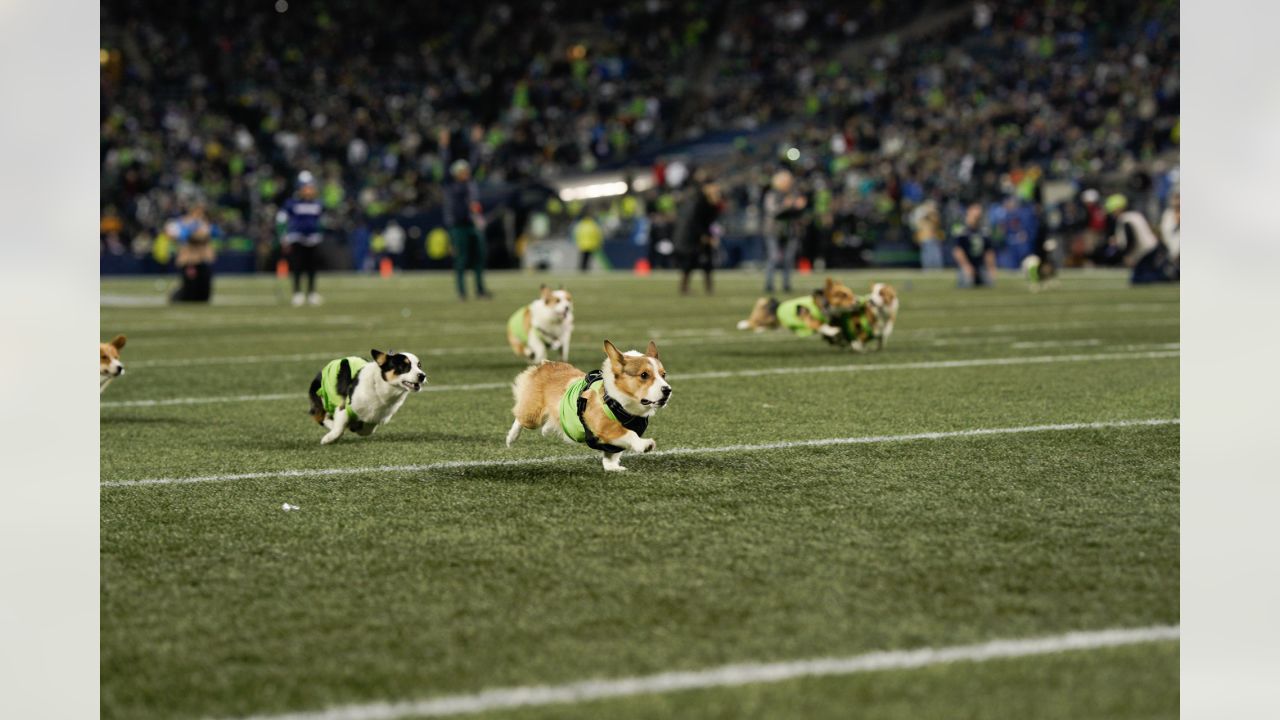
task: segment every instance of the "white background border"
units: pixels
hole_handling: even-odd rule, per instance
[[[0,0],[0,275],[0,313],[6,341],[1,355],[0,435],[3,439],[0,521],[0,712],[5,717],[90,717],[98,714],[98,398],[81,363],[97,338],[98,65],[99,6],[95,3]],[[1280,43],[1276,42],[1280,4],[1231,0],[1183,2],[1183,189],[1188,210],[1183,291],[1182,428],[1182,701],[1184,717],[1276,717],[1280,668],[1280,538],[1277,533],[1280,486],[1276,434],[1280,309],[1280,119]]]

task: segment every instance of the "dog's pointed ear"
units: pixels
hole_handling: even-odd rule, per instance
[[[834,279],[832,277],[828,276],[825,281],[824,288],[824,293],[829,295],[833,290],[835,283]]]
[[[377,349],[372,349],[370,352],[372,358],[377,365],[381,366],[385,364],[389,354]]]
[[[647,346],[646,355],[650,357],[655,359],[659,359],[659,355],[658,350],[656,344],[653,340],[650,340]]]
[[[118,350],[122,349],[126,344],[128,338],[124,335],[118,335],[112,339],[109,344],[116,348]]]
[[[543,284],[540,287],[540,298],[545,302],[549,300],[552,296],[552,291],[547,285]]]
[[[620,369],[623,364],[623,359],[622,354],[607,338],[604,342],[604,350],[607,356],[616,369]]]

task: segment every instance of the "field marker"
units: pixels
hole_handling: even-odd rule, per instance
[[[799,678],[838,676],[895,670],[908,670],[961,662],[979,662],[1179,640],[1180,626],[1159,625],[1139,628],[1116,628],[1019,639],[1002,639],[976,644],[874,652],[851,656],[818,658],[770,663],[743,663],[697,670],[608,679],[593,679],[558,685],[534,685],[491,689],[471,694],[448,695],[424,700],[345,705],[321,710],[253,716],[242,720],[401,720],[407,718],[454,716],[519,708],[578,703],[643,695],[781,682]]]
[[[784,441],[765,443],[670,449],[652,452],[642,457],[670,457],[737,452],[755,452],[794,448],[887,443],[1044,432],[1178,425],[1181,419],[1146,419],[1039,425],[901,434]],[[456,460],[422,464],[279,470],[217,475],[102,481],[99,487],[112,488],[203,483],[261,479],[301,477],[305,478],[379,473],[411,473],[474,468],[530,466],[563,463],[587,464],[597,462],[593,453],[490,460]],[[495,432],[495,445],[501,442],[502,432]]]
[[[673,381],[816,373],[863,372],[894,370],[937,369],[1071,362],[1177,358],[1180,354],[1176,344],[1161,344],[1153,346],[1127,346],[1132,347],[1154,347],[1162,349],[1141,352],[1103,353],[1061,355],[1021,356],[957,360],[870,364],[860,365],[852,364],[800,367],[765,368],[746,370],[672,374]],[[100,402],[100,407],[147,407],[293,399],[298,400],[305,398],[306,393],[301,389],[297,392],[254,395],[213,396]],[[499,382],[424,386],[423,392],[474,391],[510,388],[511,382]]]

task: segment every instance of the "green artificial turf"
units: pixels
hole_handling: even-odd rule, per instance
[[[769,661],[1178,622],[1178,428],[1175,424],[668,456],[623,456],[629,473],[605,474],[595,453],[527,432],[511,450],[502,444],[511,421],[509,381],[524,366],[504,344],[504,321],[544,281],[564,283],[575,295],[577,323],[571,361],[583,368],[599,365],[604,337],[627,349],[656,338],[675,394],[649,426],[659,450],[1051,424],[1178,418],[1178,288],[1129,288],[1119,274],[1072,275],[1051,291],[1034,295],[1012,276],[990,290],[956,290],[948,275],[840,273],[859,293],[886,276],[901,292],[898,332],[883,352],[855,356],[815,340],[734,331],[759,293],[759,274],[723,274],[713,297],[675,295],[675,277],[493,275],[494,302],[457,303],[446,275],[322,276],[323,308],[289,308],[283,286],[271,278],[219,279],[214,306],[153,306],[164,286],[154,280],[103,280],[102,337],[126,333],[125,375],[106,390],[101,411],[102,481],[117,481],[345,467],[353,472],[101,489],[102,715],[109,718],[200,717],[319,709],[333,704],[426,698],[496,687],[697,669],[730,662]],[[609,701],[512,713],[536,716],[703,716],[904,717],[1167,717],[1177,713],[1176,643]],[[320,447],[322,430],[307,418],[306,385],[327,359],[376,348],[420,353],[432,383],[372,436]],[[378,467],[553,457],[563,462],[407,471]],[[1037,363],[944,367],[936,363],[973,360],[1007,363],[1030,357]],[[699,372],[753,373],[780,369],[800,372],[697,378]]]

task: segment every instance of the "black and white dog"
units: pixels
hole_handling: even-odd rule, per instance
[[[313,378],[309,391],[311,417],[330,431],[321,439],[321,445],[336,442],[348,428],[360,436],[369,436],[378,426],[388,422],[404,402],[410,392],[420,392],[427,376],[418,357],[410,353],[385,352],[375,349],[371,353],[372,363],[354,355],[331,361]]]

